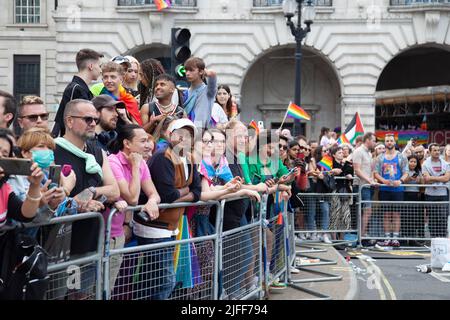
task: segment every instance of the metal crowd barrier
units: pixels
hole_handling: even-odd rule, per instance
[[[219,236],[221,248],[219,252],[220,268],[220,272],[223,276],[223,290],[220,299],[241,300],[246,300],[256,296],[262,297],[263,266],[262,251],[262,235],[261,231],[262,219],[261,211],[251,217],[251,220],[244,226],[223,232],[221,228],[219,231]],[[235,198],[222,201],[221,208],[221,216],[223,222],[223,215],[225,204],[229,202],[239,200],[245,198]],[[261,208],[267,202],[267,195],[260,205]]]
[[[48,255],[48,260],[47,275],[49,279],[45,300],[100,300],[102,296],[102,284],[101,280],[103,251],[104,229],[105,231],[103,216],[99,213],[91,212],[54,218],[37,222],[25,223],[16,223],[2,230],[5,231],[12,230],[17,228],[37,240],[38,244],[44,248]],[[98,226],[97,243],[95,251],[82,254],[75,255],[71,253],[72,227],[73,223],[82,223],[90,220],[98,220]]]
[[[113,212],[109,215],[107,222],[106,242],[104,260],[104,299],[121,300],[136,300],[159,299],[177,300],[190,299],[200,300],[205,299],[215,299],[218,295],[218,289],[219,262],[217,258],[219,250],[219,239],[217,230],[221,230],[221,210],[219,201],[211,201],[207,202],[162,204],[157,207],[162,209],[186,207],[217,206],[217,211],[215,229],[215,233],[211,235],[200,237],[114,249],[110,249],[110,239],[113,214],[124,214]],[[140,211],[143,206],[139,206],[125,209],[129,211]]]
[[[373,245],[377,240],[418,241],[429,241],[433,238],[440,237],[448,237],[450,233],[448,221],[450,204],[449,191],[450,189],[448,185],[441,185],[439,186],[427,184],[404,184],[399,187],[403,188],[407,187],[406,191],[396,192],[391,192],[399,195],[386,195],[389,197],[395,196],[396,198],[381,199],[383,190],[379,189],[387,185],[379,185],[375,186],[365,185],[361,186],[359,193],[360,198],[364,189],[372,188],[373,194],[370,200],[361,198],[359,205],[359,223],[358,227],[359,241],[364,240],[372,240]],[[447,193],[438,201],[427,201],[427,189],[433,192],[438,192]],[[368,221],[367,226],[362,225],[364,220]],[[367,217],[363,219],[364,215],[370,215],[370,219]],[[394,232],[399,235],[393,235]]]

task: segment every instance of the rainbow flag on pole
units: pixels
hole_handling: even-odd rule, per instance
[[[154,2],[156,6],[158,11],[160,11],[166,8],[171,7],[171,3],[170,0],[154,0]]]
[[[291,102],[288,107],[287,111],[286,116],[295,119],[302,120],[311,120],[311,118],[309,114],[304,110],[302,108]]]
[[[348,139],[345,134],[341,134],[341,135],[338,139],[337,141],[338,145],[346,144],[350,145],[351,144],[349,140]]]
[[[249,127],[254,129],[256,131],[256,135],[259,135],[260,130],[255,120],[253,120],[249,123]]]
[[[330,171],[333,167],[333,160],[331,156],[327,155],[325,155],[318,164],[319,165],[325,169],[325,171]]]

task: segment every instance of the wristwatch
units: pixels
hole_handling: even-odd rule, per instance
[[[133,220],[132,220],[128,222],[124,222],[123,225],[123,226],[127,226],[131,229],[133,229]]]
[[[87,189],[93,194],[93,198],[91,199],[96,199],[97,191],[96,193],[96,188],[92,186]]]

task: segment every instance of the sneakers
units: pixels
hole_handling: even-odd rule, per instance
[[[385,239],[387,240],[384,240],[377,242],[377,245],[383,247],[387,247],[392,246],[392,243],[390,239]]]
[[[314,241],[318,241],[319,240],[317,234],[318,233],[312,233],[310,237],[310,240]]]
[[[300,270],[292,266],[290,266],[290,273],[295,274],[301,273],[300,272]]]
[[[390,246],[396,247],[400,247],[400,244],[398,240],[392,240],[390,244],[392,245]]]
[[[323,237],[323,242],[327,244],[332,244],[332,242],[330,238],[329,234],[324,234]]]
[[[285,290],[287,288],[287,284],[282,282],[279,282],[279,280],[275,280],[270,286],[270,290]]]

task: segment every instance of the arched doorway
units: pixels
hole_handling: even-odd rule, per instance
[[[166,72],[170,72],[171,68],[171,61],[170,57],[171,53],[170,50],[170,46],[165,45],[161,44],[153,44],[149,46],[147,45],[133,48],[124,54],[134,56],[138,61],[142,61],[147,59],[152,58],[159,60],[162,64]]]
[[[411,136],[416,131],[417,135],[428,136],[428,142],[436,142],[443,145],[450,142],[450,131],[446,132],[450,127],[450,72],[450,46],[422,45],[403,51],[388,63],[382,73],[377,84],[376,101],[376,128],[379,132],[394,131],[398,133],[400,147],[406,142],[399,135],[405,136],[409,131]]]
[[[242,121],[263,120],[266,128],[271,129],[277,129],[281,123],[288,105],[294,99],[295,69],[295,47],[279,47],[266,52],[255,61],[248,70],[242,82],[241,89],[241,102],[242,110],[241,117]],[[340,102],[341,92],[340,84],[335,71],[329,63],[321,54],[305,48],[302,53],[302,106],[312,117],[312,121],[302,122],[304,133],[310,138],[318,138],[321,127],[325,126],[333,129],[341,125],[341,106]],[[291,128],[293,124],[293,119],[287,119],[284,128]]]

